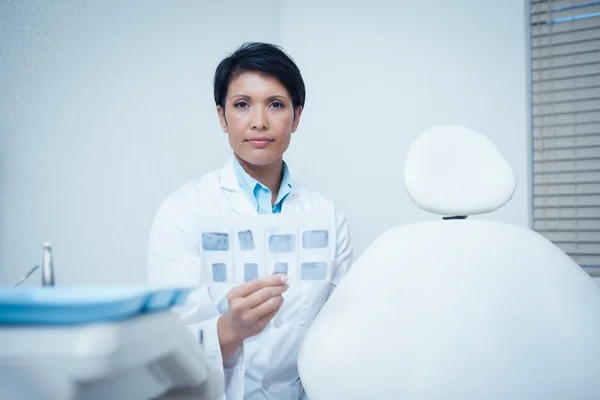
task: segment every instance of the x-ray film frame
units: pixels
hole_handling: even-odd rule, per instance
[[[201,257],[203,272],[209,283],[232,283],[235,279],[235,270],[234,261],[231,252],[202,252]],[[226,274],[226,279],[223,281],[215,281],[214,265],[224,264],[225,265],[224,269]]]
[[[298,261],[298,276],[296,280],[304,282],[312,282],[316,283],[328,281],[331,279],[332,273],[332,260],[328,256],[326,252],[313,252],[304,254],[302,258]],[[305,264],[317,264],[324,265],[325,270],[322,278],[318,279],[305,279],[304,276],[305,271],[308,271],[308,276],[313,276],[317,271],[310,269],[305,269]]]
[[[223,219],[218,216],[208,216],[201,219],[199,234],[199,241],[198,246],[202,263],[203,273],[207,280],[207,283],[216,284],[230,284],[234,282],[235,278],[235,271],[234,260],[231,249],[233,242],[231,225],[227,219]],[[205,249],[204,242],[205,233],[214,232],[223,233],[228,235],[228,241],[229,245],[227,251],[211,250]],[[226,277],[225,281],[215,281],[215,275],[213,269],[214,264],[225,264],[225,271]]]
[[[288,262],[289,267],[288,274],[290,283],[301,280],[301,262],[326,262],[326,280],[331,276],[331,260],[335,253],[335,245],[332,241],[335,236],[331,234],[334,223],[329,215],[310,214],[292,214],[216,216],[203,217],[201,233],[213,231],[227,233],[229,238],[229,251],[205,251],[200,244],[202,254],[206,261],[207,275],[213,284],[212,264],[216,262],[226,263],[227,281],[222,283],[235,284],[245,283],[244,277],[245,263],[256,263],[259,269],[258,273],[259,277],[273,273],[273,267],[276,262]],[[295,247],[292,253],[270,253],[268,245],[268,236],[274,233],[295,235]],[[302,245],[302,233],[309,230],[324,230],[328,232],[328,248],[304,249]],[[253,233],[255,248],[251,251],[243,251],[239,240],[238,231],[250,229]],[[305,282],[314,282],[310,280]]]
[[[233,235],[232,257],[234,261],[234,284],[242,284],[246,282],[246,264],[256,264],[258,272],[257,279],[266,275],[264,256],[264,240],[260,230],[256,228],[256,216],[236,216],[232,218],[231,224]],[[249,230],[252,236],[253,246],[252,250],[244,247],[240,236],[240,232],[245,232]]]

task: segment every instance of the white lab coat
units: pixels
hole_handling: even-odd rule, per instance
[[[230,159],[224,168],[208,173],[200,179],[188,182],[165,200],[159,208],[150,234],[148,253],[148,285],[199,285],[198,289],[191,294],[186,304],[176,311],[195,336],[202,330],[205,350],[210,358],[213,372],[223,373],[227,400],[256,400],[261,399],[298,400],[304,397],[296,366],[298,350],[304,335],[331,292],[349,269],[353,257],[345,214],[334,203],[317,192],[292,179],[292,190],[283,203],[282,213],[325,213],[330,216],[331,243],[335,243],[330,252],[333,271],[331,280],[323,283],[301,283],[290,287],[284,295],[284,306],[262,333],[246,340],[231,361],[224,366],[217,334],[217,319],[227,308],[226,296],[231,287],[202,282],[199,252],[200,241],[198,224],[200,216],[213,215],[250,215],[258,213],[239,185]]]

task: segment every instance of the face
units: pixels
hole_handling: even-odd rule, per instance
[[[302,110],[300,106],[294,110],[291,97],[285,87],[277,79],[266,76],[256,72],[247,72],[241,74],[230,83],[225,103],[225,108],[217,107],[223,131],[228,134],[230,144],[236,156],[244,162],[256,166],[267,166],[280,163],[284,153],[289,146],[291,135],[297,128]]]

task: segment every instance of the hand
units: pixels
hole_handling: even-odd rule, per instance
[[[228,295],[229,309],[219,318],[218,331],[224,360],[228,359],[244,340],[261,332],[280,309],[283,303],[282,293],[287,289],[287,275],[277,274],[247,282],[232,289]]]

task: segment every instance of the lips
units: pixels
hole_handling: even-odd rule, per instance
[[[265,137],[253,137],[247,140],[247,142],[248,142],[255,148],[261,149],[266,147],[275,140]]]
[[[267,137],[253,137],[247,140],[250,142],[255,143],[265,143],[272,142],[273,140]]]

